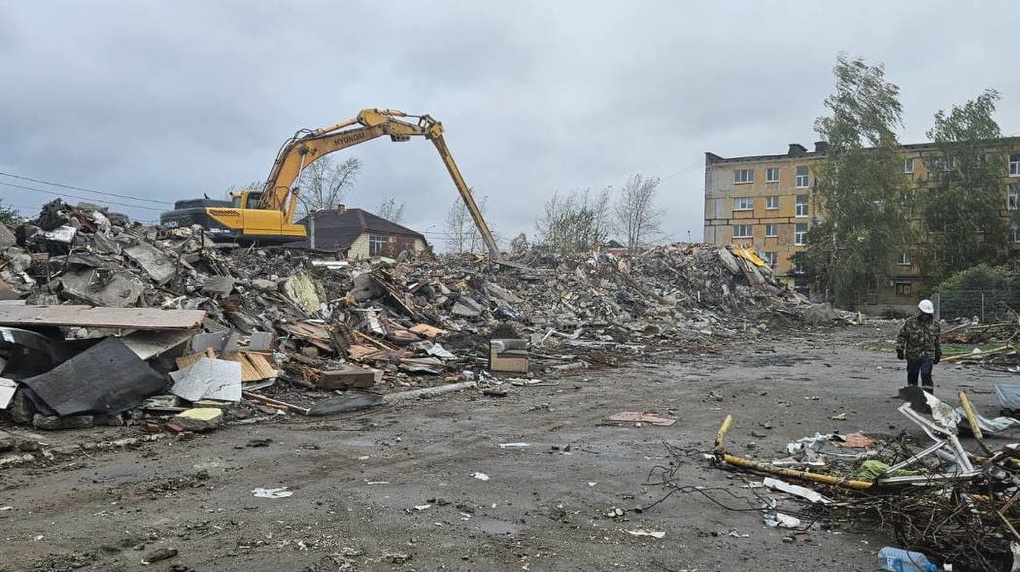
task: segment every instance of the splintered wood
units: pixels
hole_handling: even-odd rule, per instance
[[[81,305],[0,305],[0,325],[14,326],[41,325],[121,329],[154,330],[185,330],[198,328],[206,314],[204,310],[163,310],[152,308],[128,308],[96,307]]]

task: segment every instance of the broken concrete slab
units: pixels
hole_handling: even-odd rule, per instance
[[[210,407],[202,407],[189,409],[173,417],[172,422],[177,424],[189,431],[200,432],[212,430],[217,428],[222,424],[223,418],[223,412],[220,408]]]
[[[461,296],[456,300],[452,309],[451,313],[458,316],[469,317],[476,317],[480,316],[483,310],[483,306],[472,298],[467,296]]]
[[[47,241],[66,244],[72,243],[77,232],[77,228],[67,225],[63,225],[52,230],[43,232],[42,235]]]
[[[238,362],[205,357],[184,369],[170,372],[170,377],[174,380],[174,384],[170,392],[188,401],[194,402],[204,398],[236,402],[241,400],[241,366]]]
[[[166,254],[166,252],[150,244],[143,242],[127,248],[123,249],[123,254],[142,268],[156,284],[164,284],[175,276],[177,268],[176,262]]]
[[[82,271],[65,273],[60,280],[64,293],[68,296],[98,306],[122,308],[135,305],[144,290],[144,286],[138,278],[127,272],[118,272],[103,281],[96,269],[88,269]]]
[[[32,426],[39,429],[46,430],[58,430],[88,428],[94,425],[92,415],[51,416],[39,414],[35,414],[32,419]]]
[[[118,338],[109,337],[57,366],[51,371],[21,381],[44,403],[35,402],[35,406],[46,405],[61,416],[90,412],[110,414],[119,414],[139,404],[144,398],[164,391],[168,385],[166,377],[153,370]]]
[[[208,278],[202,286],[201,292],[207,295],[214,296],[228,296],[233,290],[235,285],[236,279],[230,276],[213,276]]]
[[[27,394],[22,388],[15,392],[13,397],[6,409],[6,413],[10,418],[12,422],[18,425],[31,425],[33,416],[36,412],[35,408]]]

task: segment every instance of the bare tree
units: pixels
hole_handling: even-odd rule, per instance
[[[543,216],[535,222],[541,243],[555,252],[566,253],[589,250],[600,246],[608,238],[609,221],[610,187],[592,195],[589,189],[563,196],[556,192],[545,204]]]
[[[329,157],[323,157],[305,167],[299,180],[300,194],[302,206],[305,212],[313,212],[335,208],[342,201],[345,194],[352,188],[361,168],[361,162],[356,158],[349,158],[341,164],[337,164]]]
[[[381,202],[377,208],[375,213],[380,217],[398,225],[403,219],[404,211],[406,203],[402,202],[398,204],[394,197],[388,197]]]
[[[661,234],[661,221],[664,211],[655,205],[655,199],[660,180],[656,178],[643,179],[640,174],[635,174],[629,178],[616,200],[613,211],[615,227],[623,236],[627,248],[632,252],[646,245]]]
[[[453,253],[474,252],[481,251],[486,249],[482,236],[462,199],[458,197],[451,205],[447,212],[446,225],[446,242],[448,250]],[[476,201],[479,211],[484,214],[488,197],[483,197]],[[474,196],[473,188],[468,190]]]

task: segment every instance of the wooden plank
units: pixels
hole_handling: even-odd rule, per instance
[[[152,308],[119,308],[97,307],[82,305],[0,305],[0,325],[19,326],[41,325],[56,326],[71,326],[101,328],[126,328],[144,330],[187,330],[199,327],[205,315],[204,310],[163,310]]]

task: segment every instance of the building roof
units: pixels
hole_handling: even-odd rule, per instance
[[[423,234],[392,222],[360,208],[340,208],[315,212],[297,222],[312,231],[310,217],[314,216],[315,247],[320,250],[344,250],[350,247],[357,238],[366,232],[389,236],[399,236],[426,240]],[[312,240],[308,239],[287,244],[287,246],[297,248],[309,248]]]
[[[827,142],[816,142],[814,151],[810,151],[801,145],[794,143],[790,144],[788,152],[782,154],[756,155],[732,157],[723,157],[711,152],[706,152],[706,166],[716,164],[737,163],[761,161],[772,161],[786,159],[811,159],[824,157],[826,153]],[[935,143],[900,144],[901,149],[908,151],[922,151],[936,148]]]

